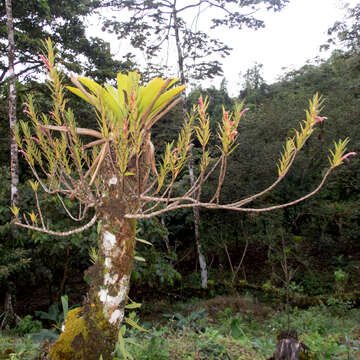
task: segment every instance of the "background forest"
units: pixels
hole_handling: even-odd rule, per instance
[[[136,338],[147,350],[142,353],[134,346],[135,359],[261,359],[271,355],[275,348],[275,332],[270,343],[265,341],[265,326],[271,327],[266,303],[276,311],[273,317],[278,331],[287,322],[283,310],[287,299],[292,308],[296,330],[307,334],[302,340],[322,359],[359,359],[360,315],[356,310],[360,303],[360,244],[359,240],[360,162],[356,155],[330,176],[324,189],[311,199],[292,207],[261,214],[200,210],[199,239],[207,267],[208,279],[206,288],[202,287],[197,243],[194,234],[194,213],[190,210],[177,210],[164,216],[139,222],[137,237],[153,244],[138,243],[136,249],[137,260],[132,273],[130,298],[144,304],[138,315],[145,328],[165,314],[171,321],[167,329],[152,330],[153,338]],[[200,95],[208,97],[212,131],[216,133],[217,123],[222,117],[222,107],[231,110],[237,102],[244,101],[249,110],[241,121],[237,150],[231,155],[222,195],[227,202],[261,191],[276,179],[276,163],[287,135],[291,136],[299,121],[304,119],[308,101],[317,92],[324,97],[322,115],[327,117],[304,147],[288,175],[277,188],[256,203],[260,207],[290,201],[312,191],[321,179],[327,162],[327,152],[335,139],[350,137],[350,150],[360,153],[360,53],[359,46],[360,8],[359,4],[349,11],[351,25],[339,22],[329,29],[329,42],[334,50],[327,60],[319,60],[287,73],[271,85],[264,81],[260,62],[245,72],[236,96],[229,96],[225,77],[219,87],[193,87],[187,91],[186,103],[189,110],[197,102]],[[91,265],[91,253],[97,246],[96,225],[82,233],[60,238],[11,226],[10,202],[10,141],[8,101],[9,83],[7,59],[8,54],[5,6],[0,3],[0,135],[0,329],[23,335],[33,330],[21,330],[7,310],[7,299],[11,295],[14,312],[22,319],[29,315],[28,321],[37,335],[42,327],[50,328],[55,323],[61,326],[61,296],[67,295],[68,306],[81,304],[88,288],[83,272]],[[16,92],[16,115],[18,121],[27,119],[22,109],[28,93],[32,93],[42,111],[49,111],[50,101],[40,58],[41,41],[50,36],[59,51],[64,77],[68,77],[71,71],[89,76],[101,83],[112,80],[117,72],[132,70],[139,67],[130,51],[122,60],[115,59],[110,52],[110,45],[100,38],[86,39],[83,19],[108,4],[92,1],[39,1],[19,0],[13,2],[17,71]],[[152,142],[162,152],[167,141],[176,137],[183,120],[183,106],[179,104],[152,130]],[[53,228],[59,231],[67,229],[71,223],[57,198],[44,195],[39,200],[48,218],[53,219]],[[19,156],[19,194],[22,210],[29,211],[34,207],[33,191],[29,185],[32,175],[24,160]],[[71,105],[77,112],[77,119],[81,127],[95,127],[96,122],[89,105],[68,93]],[[180,356],[172,347],[176,341],[176,332],[186,327],[199,336],[196,341],[186,337],[183,344],[199,342],[194,349],[186,348]],[[342,328],[349,332],[326,337],[326,313],[342,316]],[[213,63],[191,77],[221,76],[219,64]],[[217,173],[203,188],[203,196],[214,191],[217,185]],[[189,172],[185,171],[174,190],[189,186]],[[170,303],[185,303],[196,298],[201,304],[171,308]],[[24,344],[23,358],[33,359],[32,346]],[[142,70],[145,78],[158,75],[157,69],[150,67]],[[194,164],[200,161],[200,145],[195,143],[193,149]],[[11,341],[0,343],[0,358],[7,359],[6,347]],[[311,318],[317,319],[311,335],[304,325]],[[104,25],[116,33],[116,25],[110,21]],[[217,313],[221,326],[211,329]],[[258,328],[248,320],[252,316],[258,320]],[[139,45],[142,39],[134,37],[131,45]],[[352,316],[358,322],[347,325]],[[249,340],[251,336],[260,339],[258,343]],[[236,350],[241,343],[242,358]],[[211,145],[216,156],[216,140]],[[137,337],[130,328],[129,338]],[[165,67],[159,75],[167,75]],[[35,320],[43,319],[41,327]],[[223,331],[221,341],[216,337]],[[12,352],[20,352],[12,345]],[[119,351],[118,358],[126,358]]]

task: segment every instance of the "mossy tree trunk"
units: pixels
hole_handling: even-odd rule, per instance
[[[127,295],[129,290],[131,273],[133,261],[136,229],[136,221],[132,219],[126,219],[124,216],[130,204],[129,199],[125,201],[118,196],[118,192],[110,191],[98,211],[101,222],[100,240],[98,254],[95,264],[88,269],[85,274],[90,283],[90,287],[87,298],[80,310],[76,309],[69,312],[65,324],[65,328],[58,340],[50,350],[50,360],[99,360],[100,354],[104,360],[112,359],[111,353],[117,340],[118,332],[123,320]]]

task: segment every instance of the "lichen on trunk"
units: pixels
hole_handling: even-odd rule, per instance
[[[104,360],[112,359],[111,353],[114,348],[117,338],[119,329],[124,317],[124,311],[130,284],[130,279],[133,261],[136,226],[136,221],[124,218],[124,209],[121,200],[109,197],[98,210],[102,223],[98,253],[96,263],[88,269],[85,274],[90,283],[88,295],[82,307],[68,314],[65,324],[65,329],[50,351],[50,360],[99,360],[100,354]]]

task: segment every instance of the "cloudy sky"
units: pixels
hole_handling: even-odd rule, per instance
[[[283,68],[292,69],[298,68],[317,56],[327,58],[329,53],[319,51],[320,46],[328,41],[327,30],[335,21],[342,20],[346,13],[344,4],[348,3],[354,7],[359,0],[348,1],[332,0],[291,0],[286,8],[278,13],[265,13],[263,17],[266,24],[265,28],[257,31],[243,30],[236,36],[231,37],[230,45],[234,48],[232,56],[228,58],[224,64],[226,78],[234,85],[234,79],[233,69],[237,67],[244,72],[256,62],[264,64],[264,79],[270,83],[276,81],[276,78],[284,72]]]
[[[221,30],[214,35],[233,48],[231,55],[223,61],[224,74],[228,82],[228,88],[232,96],[239,92],[241,80],[240,73],[244,73],[253,66],[255,62],[263,64],[263,75],[267,83],[272,83],[287,70],[296,69],[318,56],[325,58],[329,57],[330,52],[320,52],[319,47],[327,41],[327,30],[335,21],[342,20],[346,14],[346,5],[355,6],[360,0],[289,0],[289,4],[280,12],[275,13],[264,11],[256,15],[265,21],[265,28],[256,31],[252,30]],[[89,35],[103,37],[111,43],[113,53],[119,55],[129,52],[128,44],[124,41],[112,38],[107,34],[99,33],[99,22],[94,20],[89,28]],[[207,27],[207,16],[202,16],[197,26],[202,30]],[[158,58],[160,62],[171,62],[171,56],[164,55]],[[203,86],[213,85],[219,86],[221,79],[210,82],[205,82]],[[142,62],[146,61],[144,55],[138,52],[138,61]],[[185,15],[189,22],[193,20],[194,15],[190,13]],[[166,53],[176,53],[175,49],[168,48]],[[189,0],[179,0],[184,2]]]

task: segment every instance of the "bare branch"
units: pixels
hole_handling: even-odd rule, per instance
[[[81,202],[79,205],[79,214],[78,218],[74,217],[69,210],[65,204],[59,193],[57,193],[57,196],[61,203],[68,216],[74,221],[78,222],[83,220],[85,218],[88,207],[89,206],[85,206],[85,208],[83,213],[82,215],[81,206]]]
[[[91,220],[86,224],[83,226],[69,231],[63,232],[58,232],[50,230],[46,228],[42,228],[35,226],[30,225],[21,223],[16,218],[13,223],[18,226],[32,230],[44,233],[55,236],[67,236],[82,232],[90,227],[96,222],[97,218],[97,214],[95,214]]]
[[[258,213],[272,211],[295,205],[311,197],[317,193],[323,186],[327,178],[333,169],[333,168],[328,169],[321,182],[316,189],[306,195],[291,202],[287,203],[264,208],[242,208],[241,205],[223,204],[225,205],[211,203],[207,203],[199,202],[192,198],[178,198],[170,199],[170,201],[189,201],[192,203],[185,203],[187,204],[180,203],[175,206],[171,204],[165,208],[154,212],[149,214],[126,214],[124,218],[135,218],[133,219],[150,218],[162,214],[171,210],[183,208],[203,207],[209,209],[217,209],[237,211],[244,212],[254,212]],[[168,199],[162,199],[158,201],[166,202]]]
[[[279,184],[287,174],[293,163],[297,154],[297,151],[295,150],[291,160],[286,170],[282,175],[278,177],[276,181],[267,188],[257,194],[254,195],[246,198],[237,202],[229,204],[231,206],[242,206],[255,200],[256,199],[269,192]]]
[[[102,139],[103,139],[103,135],[99,132],[95,130],[91,129],[83,128],[77,128],[79,127],[75,128],[76,133],[80,135],[86,135],[96,137]],[[61,126],[49,125],[45,125],[41,124],[40,126],[47,129],[52,130],[53,130],[70,133],[70,130],[68,126]]]

